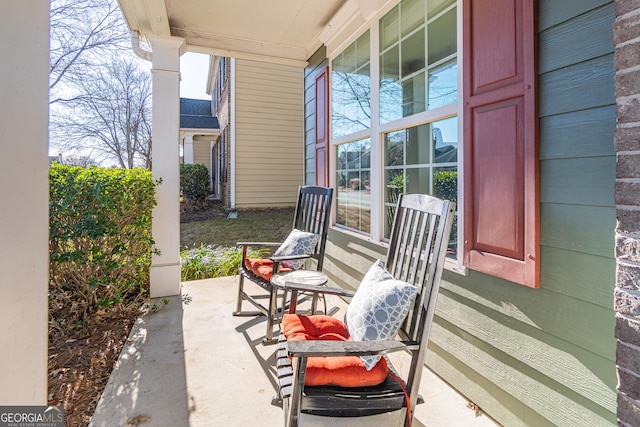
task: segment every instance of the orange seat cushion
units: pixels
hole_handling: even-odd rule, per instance
[[[245,266],[256,275],[265,279],[266,280],[270,280],[273,273],[273,262],[268,259],[251,259],[247,258],[245,261]],[[279,273],[290,271],[293,271],[289,268],[279,266]]]
[[[358,387],[379,385],[387,378],[388,368],[385,358],[381,359],[371,370],[367,371],[361,358],[357,356],[339,356],[335,357],[312,357],[308,358],[305,384],[309,386],[330,385],[345,387]],[[308,316],[293,314],[284,314],[282,321],[282,330],[287,340],[350,340],[350,336],[342,321],[332,317],[323,315]]]

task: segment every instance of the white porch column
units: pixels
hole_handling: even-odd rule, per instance
[[[2,205],[0,212],[0,347],[0,405],[45,405],[47,400],[48,306],[47,302],[49,261],[48,256],[49,221],[48,214],[48,87],[49,55],[49,3],[38,0],[2,2],[2,23],[0,31],[0,121],[2,154],[0,158],[0,198]]]
[[[184,140],[183,150],[184,162],[186,164],[193,164],[194,160],[193,149],[193,139],[194,135],[191,133],[185,133]]]
[[[180,223],[179,204],[179,72],[179,59],[185,46],[185,39],[174,37],[157,37],[147,36],[152,48],[152,84],[153,88],[152,139],[153,143],[152,160],[152,171],[154,179],[162,179],[162,183],[157,188],[156,195],[157,205],[154,209],[152,228],[155,247],[160,251],[160,255],[154,255],[150,273],[150,293],[152,297],[176,295],[180,293],[179,227]]]

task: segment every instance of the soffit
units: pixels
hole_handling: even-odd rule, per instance
[[[327,31],[332,31],[332,24],[349,21],[354,16],[370,15],[370,9],[377,9],[381,0],[179,0],[118,0],[130,29],[146,35],[183,37],[186,41],[188,51],[271,62],[304,65],[309,57],[323,44],[322,37],[327,37]]]

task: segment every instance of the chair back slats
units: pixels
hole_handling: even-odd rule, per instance
[[[388,270],[396,279],[408,282],[419,288],[414,308],[406,318],[401,329],[401,336],[405,339],[416,341],[424,334],[425,325],[429,324],[433,314],[428,312],[432,304],[435,308],[435,298],[432,298],[433,287],[436,277],[440,276],[449,236],[444,233],[446,222],[451,220],[448,212],[454,208],[452,202],[439,200],[423,195],[400,195],[395,213],[395,217],[390,238],[386,266]]]
[[[318,264],[317,268],[321,270],[323,261],[326,242],[326,238],[330,217],[330,207],[333,189],[316,186],[302,186],[299,190],[294,219],[294,228],[303,231],[319,234],[321,238],[314,252],[311,256],[317,260]]]

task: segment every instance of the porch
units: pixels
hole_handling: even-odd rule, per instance
[[[121,354],[90,424],[95,427],[125,425],[139,417],[151,417],[142,424],[148,426],[282,426],[283,410],[270,404],[277,387],[273,365],[275,346],[262,346],[261,340],[264,335],[264,318],[232,317],[237,288],[235,276],[182,283],[180,296],[169,297],[169,305],[158,304],[158,312],[150,313],[137,321]],[[469,402],[429,370],[425,370],[421,383],[421,393],[426,402],[416,408],[413,426],[496,426],[485,414],[477,414],[467,406]],[[308,417],[302,419],[306,426],[394,426],[398,415],[391,414],[363,420]],[[395,354],[394,365],[402,369],[403,354]],[[343,309],[335,315],[340,317],[345,306],[342,300],[330,300]]]

